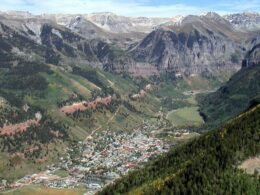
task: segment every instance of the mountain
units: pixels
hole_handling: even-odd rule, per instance
[[[87,20],[78,18],[80,25],[74,23],[67,18],[70,23],[69,25],[59,25],[61,18],[56,17],[27,15],[23,13],[27,18],[19,17],[20,12],[13,14],[14,15],[9,16],[9,14],[4,13],[1,17],[0,23],[2,27],[0,32],[3,44],[1,48],[2,52],[13,58],[19,57],[26,58],[30,53],[30,58],[35,58],[44,62],[63,66],[65,68],[71,68],[70,65],[76,62],[78,64],[88,65],[102,69],[117,72],[125,71],[135,75],[150,75],[158,72],[156,69],[147,63],[140,63],[135,61],[130,55],[125,52],[125,48],[129,41],[132,43],[134,41],[125,37],[115,36],[104,31]],[[6,63],[12,64],[13,61],[5,59]],[[93,31],[93,36],[88,35]],[[73,16],[71,20],[77,20]],[[95,30],[91,30],[90,25]],[[118,46],[119,44],[122,48]]]
[[[247,30],[251,29],[252,30],[259,29],[260,27],[260,14],[258,13],[248,13],[244,12],[246,13],[241,13],[226,15],[223,17],[225,18],[236,28],[242,30]]]
[[[46,14],[42,15],[41,17],[50,19],[54,20],[59,24],[75,29],[80,28],[84,31],[87,31],[82,27],[87,24],[83,23],[88,23],[87,27],[88,27],[90,31],[96,31],[98,28],[102,30],[106,33],[118,34],[126,34],[138,32],[141,33],[148,33],[152,31],[157,25],[170,21],[174,21],[175,18],[160,18],[134,17],[130,17],[120,16],[110,12],[98,12],[100,13],[82,14],[75,15],[61,14],[50,14],[52,15]]]
[[[51,20],[38,18],[21,19],[15,18],[7,18],[3,16],[0,21],[1,27],[0,31],[2,43],[1,48],[1,52],[4,56],[5,62],[1,63],[15,63],[11,60],[15,58],[31,58],[31,60],[36,59],[40,60],[44,62],[64,66],[65,68],[69,68],[70,64],[74,63],[81,64],[87,64],[93,67],[98,67],[102,69],[116,69],[116,67],[120,65],[119,69],[124,70],[122,66],[122,61],[129,62],[125,68],[125,72],[134,63],[131,57],[127,55],[124,51],[117,47],[110,44],[99,38],[89,39],[75,32],[64,26],[59,25]]]
[[[228,21],[215,13],[209,13],[202,16],[189,16],[185,17],[178,22],[171,25],[168,24],[162,25],[157,29],[149,34],[139,43],[130,49],[130,52],[136,61],[145,61],[150,63],[155,66],[160,70],[169,70],[189,74],[200,74],[205,71],[212,71],[221,69],[232,70],[240,68],[239,62],[242,60],[245,53],[244,51],[243,42],[247,40],[251,35],[241,33],[233,28]]]
[[[68,15],[58,14],[54,14],[52,15],[42,15],[41,18],[47,18],[62,26],[64,26],[74,32],[79,34],[88,39],[93,39],[98,38],[106,40],[109,40],[111,37],[110,33],[105,32],[105,31],[90,21],[83,15]]]
[[[245,61],[243,59],[242,69],[232,76],[226,84],[225,84],[215,92],[200,98],[199,98],[201,113],[204,118],[207,122],[219,123],[224,120],[226,120],[231,117],[242,111],[247,107],[251,100],[255,98],[259,98],[260,94],[260,58],[259,60],[260,50],[259,43],[255,42],[255,39],[250,42],[255,44],[247,53]]]

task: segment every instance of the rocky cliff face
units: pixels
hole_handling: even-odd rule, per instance
[[[131,48],[130,52],[137,61],[144,61],[149,62],[155,66],[160,70],[169,70],[189,74],[199,74],[205,71],[212,71],[220,69],[229,69],[234,70],[240,67],[240,62],[244,55],[244,49],[241,42],[237,40],[238,37],[242,37],[242,34],[233,29],[229,22],[218,15],[213,13],[210,13],[204,16],[187,16],[181,21],[170,26],[162,26],[148,35],[136,47]],[[236,59],[233,58],[235,54]]]
[[[245,56],[245,59],[243,60],[242,67],[244,68],[256,65],[260,65],[260,36],[253,38],[249,43],[249,47],[248,51]]]

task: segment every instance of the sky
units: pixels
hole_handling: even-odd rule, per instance
[[[222,15],[230,13],[247,12],[260,12],[260,0],[181,0],[183,1],[177,0],[0,0],[0,11],[16,10],[17,11],[28,11],[34,14],[53,13],[57,13],[80,14],[96,12],[112,12],[119,15],[129,16],[162,17],[169,17],[179,15],[185,15],[192,14],[197,15],[212,11],[216,12]]]

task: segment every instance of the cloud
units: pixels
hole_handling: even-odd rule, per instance
[[[182,4],[175,4],[167,6],[165,5],[161,5],[157,6],[149,5],[150,1],[136,1],[134,0],[130,1],[108,0],[99,0],[95,1],[91,0],[45,0],[41,1],[37,0],[1,0],[0,9],[3,10],[24,10],[29,11],[36,14],[43,13],[79,13],[102,12],[112,12],[123,15],[130,16],[144,16],[163,17],[176,15],[183,14],[197,14],[204,10],[200,8],[193,6]]]
[[[117,14],[128,16],[139,16],[162,17],[167,17],[177,15],[200,14],[204,12],[211,11],[215,11],[222,14],[233,12],[250,11],[260,11],[260,6],[257,0],[248,0],[232,1],[228,0],[213,4],[208,3],[204,5],[189,4],[181,3],[170,3],[171,1],[166,5],[164,4],[154,4],[152,0],[129,0],[127,1],[121,0],[56,0],[0,0],[0,10],[12,10],[29,11],[35,14],[46,13],[80,13],[103,12],[113,12]]]

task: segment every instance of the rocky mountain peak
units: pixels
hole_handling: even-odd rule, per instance
[[[213,19],[222,18],[220,15],[215,12],[208,12],[203,16],[210,18],[215,18]]]
[[[223,16],[237,29],[244,30],[246,30],[250,29],[251,30],[260,29],[260,15],[259,13],[251,12],[246,12],[242,13],[239,13],[227,15]]]
[[[222,17],[222,16],[215,12],[208,12],[204,15],[201,16],[204,17],[207,19],[213,20],[219,22],[223,22],[223,23],[227,22],[225,18]]]

